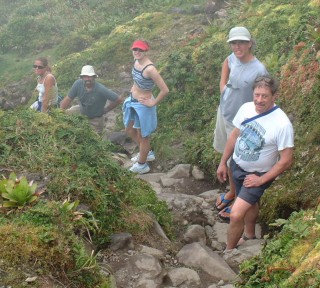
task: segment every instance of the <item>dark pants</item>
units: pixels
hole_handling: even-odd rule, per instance
[[[244,180],[247,175],[254,174],[258,176],[262,176],[266,172],[248,172],[244,170],[239,166],[237,165],[233,159],[232,158],[230,165],[230,166],[232,173],[232,177],[235,185],[237,198],[238,197],[249,203],[253,205],[253,204],[257,203],[263,194],[266,189],[270,187],[273,181],[273,180],[270,181],[258,187],[250,187],[248,188],[243,186],[243,184]]]

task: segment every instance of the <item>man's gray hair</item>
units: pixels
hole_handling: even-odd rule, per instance
[[[258,76],[255,80],[253,85],[253,89],[257,88],[258,87],[270,87],[272,94],[275,94],[277,91],[279,87],[279,81],[275,78],[269,75],[264,75],[262,76]]]

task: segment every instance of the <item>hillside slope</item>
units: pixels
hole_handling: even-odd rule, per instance
[[[151,55],[172,92],[159,107],[159,129],[153,137],[157,154],[163,162],[175,163],[188,161],[199,166],[206,171],[214,183],[219,156],[212,150],[212,137],[219,98],[219,81],[221,64],[230,51],[225,41],[230,28],[237,25],[247,26],[257,40],[256,56],[282,81],[278,104],[289,114],[293,122],[296,137],[295,164],[290,170],[280,177],[262,199],[261,221],[271,236],[277,235],[260,259],[255,259],[243,269],[247,283],[245,287],[270,287],[275,284],[281,287],[317,287],[319,276],[319,267],[315,264],[319,256],[319,211],[318,207],[320,176],[319,160],[320,124],[318,114],[320,103],[319,50],[320,42],[320,0],[283,0],[229,1],[226,18],[215,19],[206,13],[209,1],[46,1],[30,0],[27,4],[17,5],[18,1],[2,1],[3,13],[0,18],[2,24],[0,35],[2,46],[0,77],[4,87],[2,96],[10,96],[10,83],[24,77],[24,88],[29,85],[31,92],[34,85],[30,67],[35,56],[41,54],[49,55],[61,92],[66,93],[85,63],[96,66],[102,82],[122,92],[129,86],[120,76],[121,72],[130,72],[131,62],[130,43],[137,38],[145,38],[151,42]],[[91,135],[81,136],[81,131],[71,129],[76,125],[85,125],[82,118],[72,120],[59,114],[41,117],[22,108],[20,112],[1,112],[1,165],[9,169],[37,173],[44,177],[53,174],[49,188],[53,201],[63,200],[66,187],[81,199],[88,200],[93,192],[107,186],[107,194],[115,198],[116,206],[113,201],[107,202],[108,209],[115,209],[120,216],[130,206],[135,215],[142,215],[149,210],[148,201],[162,224],[166,223],[166,209],[152,197],[144,198],[143,212],[139,210],[138,189],[149,189],[134,182],[123,182],[122,171],[109,159],[94,166],[94,148],[81,138],[86,136],[90,144],[103,145]],[[114,218],[105,217],[100,210],[98,220],[113,224],[112,229],[120,229],[124,223]],[[44,208],[36,208],[29,213],[48,215],[48,224],[60,222]],[[109,180],[96,178],[103,166],[110,167],[113,176]],[[1,220],[3,235],[7,235],[8,231],[18,231],[20,227],[11,227],[5,217]],[[291,259],[289,268],[282,260],[271,258],[272,254],[281,255],[281,259]],[[30,153],[39,147],[44,151],[41,157]],[[140,223],[133,221],[127,228],[134,231]],[[20,224],[33,217],[27,216],[15,221]],[[84,253],[72,236],[72,242],[77,244],[79,257]],[[291,220],[283,220],[270,227],[279,218],[287,219],[291,215]],[[83,184],[84,190],[79,190],[77,179]],[[115,147],[101,147],[107,153]],[[59,235],[55,234],[46,239],[59,239]],[[68,185],[60,182],[63,177],[67,179]],[[34,32],[24,38],[26,30]],[[135,187],[133,198],[129,187]],[[297,269],[302,262],[305,270]],[[68,136],[75,140],[69,145]],[[48,235],[45,228],[40,235]],[[298,271],[290,276],[292,268]],[[69,179],[70,169],[74,175]],[[81,143],[88,145],[80,149]],[[96,242],[103,241],[98,236]],[[30,92],[27,99],[34,95]]]

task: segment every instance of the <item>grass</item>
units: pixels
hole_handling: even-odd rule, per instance
[[[320,271],[316,264],[320,258],[320,231],[319,227],[320,213],[319,206],[312,210],[298,212],[293,213],[288,220],[279,220],[272,225],[284,228],[270,240],[263,250],[262,254],[246,262],[241,265],[240,274],[241,281],[237,283],[236,287],[271,287],[276,286],[280,288],[285,287],[318,287],[320,280]]]
[[[309,33],[319,26],[318,18],[320,6],[318,1],[257,0],[244,2],[232,0],[227,19],[213,20],[211,26],[199,25],[202,15],[190,15],[193,4],[204,4],[206,1],[117,1],[117,5],[111,5],[115,1],[94,1],[79,3],[72,1],[41,1],[33,0],[28,2],[31,6],[5,6],[6,17],[0,17],[2,24],[0,36],[11,41],[2,41],[3,45],[19,43],[19,47],[12,46],[9,52],[1,55],[0,78],[4,85],[31,73],[30,66],[37,54],[50,54],[60,89],[66,93],[78,75],[82,65],[90,63],[105,73],[102,79],[112,88],[121,88],[123,84],[118,76],[121,71],[131,72],[132,60],[129,48],[132,40],[140,37],[148,39],[152,45],[151,56],[169,86],[171,92],[167,99],[159,105],[159,128],[154,137],[154,148],[164,161],[173,159],[198,165],[215,180],[215,172],[219,157],[212,149],[212,136],[219,97],[219,80],[221,64],[230,51],[225,41],[230,28],[240,24],[248,27],[257,41],[256,55],[281,81],[281,89],[278,102],[293,120],[296,137],[295,165],[278,179],[262,200],[261,221],[275,236],[279,228],[267,226],[280,218],[288,218],[293,212],[303,209],[313,208],[317,205],[320,170],[318,166],[319,138],[319,61],[311,48],[318,40]],[[152,217],[156,218],[170,235],[171,220],[165,204],[157,200],[155,194],[147,184],[135,180],[112,160],[111,153],[116,148],[109,143],[103,142],[89,129],[87,121],[82,117],[70,117],[56,111],[49,115],[45,115],[22,109],[11,112],[0,112],[0,165],[12,171],[37,175],[40,182],[47,179],[47,203],[34,207],[38,212],[32,211],[37,221],[44,223],[43,231],[28,217],[26,228],[32,234],[39,232],[44,242],[56,237],[48,232],[46,226],[60,227],[63,218],[49,216],[46,208],[67,198],[72,202],[79,201],[86,206],[101,225],[102,230],[93,234],[93,242],[99,247],[105,245],[111,233],[123,229],[136,234],[148,232]],[[257,288],[257,281],[267,280],[264,284],[288,283],[289,287],[315,285],[310,279],[320,279],[314,266],[304,272],[297,269],[297,260],[306,246],[317,250],[316,241],[311,230],[309,246],[299,238],[304,231],[294,231],[292,223],[305,227],[304,221],[318,227],[319,223],[307,220],[309,216],[306,211],[299,220],[289,220],[289,228],[271,242],[264,258],[246,265],[250,285]],[[43,40],[35,38],[30,42],[24,43],[25,27],[18,27],[21,34],[9,34],[18,15],[33,17],[42,19],[48,15],[56,22],[54,34],[48,34],[50,44],[45,47]],[[71,257],[83,258],[84,251],[71,223],[67,230],[74,250]],[[187,10],[185,15],[169,14],[169,8],[180,4]],[[0,221],[14,235],[19,228],[9,225],[11,218],[3,216]],[[273,260],[272,254],[279,255],[283,258],[292,257],[293,261],[287,267],[279,259]],[[59,50],[72,31],[72,40],[63,52]],[[291,265],[299,272],[295,280],[289,280]],[[92,39],[90,45],[81,50],[77,43]],[[82,283],[92,283],[93,274],[83,276]],[[77,263],[94,263],[89,254]],[[309,261],[300,264],[305,267],[317,259],[308,257]],[[41,4],[48,8],[44,13]],[[19,241],[26,241],[22,236]]]
[[[93,256],[85,250],[84,237],[90,240],[96,251],[108,244],[110,235],[118,231],[124,231],[137,235],[145,235],[150,230],[153,217],[161,224],[170,237],[172,220],[166,204],[158,200],[153,190],[144,182],[136,180],[132,174],[118,166],[112,159],[111,154],[116,148],[110,143],[103,141],[90,127],[87,119],[81,116],[68,116],[58,110],[45,114],[35,112],[30,109],[22,109],[12,112],[3,112],[0,118],[2,139],[0,144],[1,166],[20,175],[24,175],[29,178],[36,175],[38,185],[45,185],[45,194],[40,196],[40,201],[35,206],[27,205],[22,209],[18,210],[13,209],[11,214],[0,214],[0,240],[3,245],[0,250],[4,263],[0,269],[7,271],[18,265],[21,272],[4,278],[4,283],[12,285],[21,281],[23,273],[30,266],[38,276],[51,274],[64,283],[73,282],[79,283],[79,287],[95,287],[96,283],[102,283],[107,280],[98,272],[99,268]],[[71,203],[79,203],[87,207],[80,221],[75,221],[75,205]],[[23,233],[19,235],[20,227],[24,227]]]
[[[92,257],[86,252],[83,239],[77,237],[74,231],[75,224],[72,220],[72,211],[68,214],[61,209],[61,203],[49,201],[41,201],[34,206],[26,208],[22,211],[17,211],[7,216],[1,215],[1,219],[6,221],[0,226],[0,240],[2,244],[0,250],[2,260],[0,266],[2,273],[1,284],[17,286],[25,280],[25,272],[33,276],[46,277],[50,274],[53,279],[59,279],[59,282],[66,284],[72,282],[79,287],[95,287],[98,283],[102,283],[108,281],[99,272],[99,267]],[[37,280],[32,287],[40,287]]]
[[[0,1],[2,7],[3,23],[0,33],[0,39],[3,39],[3,43],[0,47],[2,51],[0,60],[2,64],[0,70],[0,77],[2,85],[17,81],[27,74],[32,73],[30,68],[36,56],[50,56],[50,62],[52,66],[66,59],[70,54],[81,52],[83,49],[90,48],[101,39],[106,38],[114,28],[129,21],[143,12],[167,12],[171,7],[178,6],[184,6],[189,7],[194,4],[200,4],[199,1],[183,1],[177,0],[164,2],[159,0],[149,1],[120,1],[110,0],[105,2],[95,1],[77,3],[70,1],[63,2],[59,1],[41,1],[33,0],[21,5],[12,5],[6,1]],[[69,74],[73,75],[73,67],[69,66],[64,66],[63,74]],[[82,38],[88,40],[84,47],[80,52],[78,40]],[[161,25],[153,25],[152,14],[150,14],[149,29],[158,29]],[[60,86],[65,93],[72,83],[68,83],[68,87]],[[135,29],[143,29],[139,24],[135,24]],[[71,45],[72,41],[67,42],[65,39],[74,39],[74,45]],[[113,60],[112,56],[103,59]],[[30,33],[26,34],[26,29],[30,29]],[[34,33],[30,39],[31,32]],[[31,28],[27,25],[33,25]],[[142,34],[147,31],[141,31]],[[51,32],[43,32],[47,30]],[[202,0],[201,3],[206,2]],[[83,65],[79,63],[80,67]]]

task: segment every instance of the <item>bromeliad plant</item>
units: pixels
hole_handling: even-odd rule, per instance
[[[18,178],[15,173],[11,173],[8,179],[4,179],[0,181],[0,194],[2,198],[2,204],[0,207],[7,208],[16,208],[20,209],[29,204],[35,201],[38,197],[40,193],[36,193],[37,184],[33,184],[33,181],[28,182],[25,176]]]

